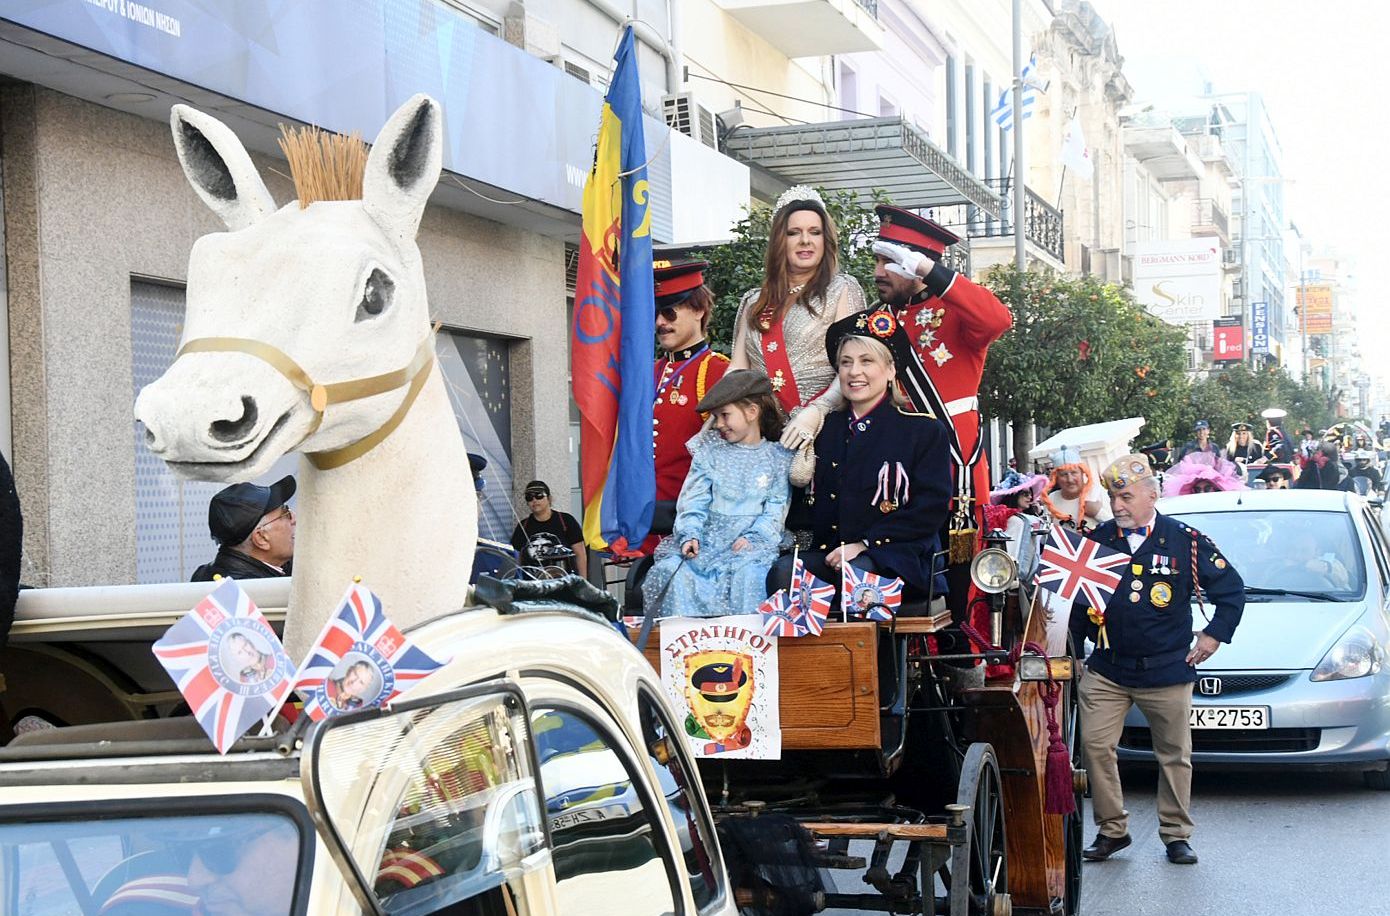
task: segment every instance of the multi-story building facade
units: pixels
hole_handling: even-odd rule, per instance
[[[142,447],[131,416],[135,392],[169,365],[180,331],[187,260],[194,239],[221,226],[188,187],[174,154],[167,121],[172,104],[186,102],[225,121],[243,140],[279,204],[294,197],[276,141],[278,122],[302,122],[372,138],[399,103],[418,91],[436,96],[445,110],[444,174],[421,224],[419,238],[434,315],[444,323],[436,348],[469,449],[489,458],[483,532],[505,540],[515,522],[518,484],[534,477],[549,480],[563,508],[576,462],[568,447],[568,246],[578,242],[580,200],[612,54],[625,17],[638,17],[644,98],[655,117],[646,120],[654,240],[723,236],[748,202],[748,169],[660,120],[661,99],[680,90],[678,30],[664,5],[578,0],[525,4],[467,0],[344,0],[327,20],[315,4],[244,5],[168,0],[148,23],[120,15],[123,4],[12,0],[0,7],[0,194],[4,226],[0,374],[13,387],[0,402],[0,445],[13,465],[25,513],[26,583],[68,585],[181,579],[212,554],[205,509],[215,486],[178,481]]]

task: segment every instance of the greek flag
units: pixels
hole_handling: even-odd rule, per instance
[[[1034,77],[1037,56],[1032,56],[1023,70],[1021,76],[1023,89],[1021,103],[1023,119],[1031,116],[1035,98],[1040,88]],[[1012,130],[1014,115],[1012,101],[1012,86],[1001,90],[997,104],[991,113],[991,117],[1000,128],[1006,130]]]

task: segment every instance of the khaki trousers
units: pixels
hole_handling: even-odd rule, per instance
[[[1126,714],[1136,704],[1149,722],[1153,751],[1159,766],[1157,805],[1160,836],[1164,843],[1190,839],[1194,827],[1190,814],[1191,778],[1191,734],[1188,722],[1193,686],[1189,683],[1149,688],[1124,687],[1088,669],[1079,683],[1078,695],[1082,741],[1086,753],[1094,819],[1101,834],[1115,839],[1128,833],[1128,813],[1124,808],[1116,752]]]

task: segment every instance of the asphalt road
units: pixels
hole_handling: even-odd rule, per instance
[[[1085,864],[1082,913],[1087,916],[1262,916],[1336,913],[1390,915],[1390,793],[1365,789],[1358,774],[1294,772],[1266,773],[1195,772],[1192,813],[1197,824],[1192,843],[1201,861],[1193,867],[1168,864],[1157,831],[1154,772],[1136,771],[1123,775],[1134,844],[1107,862]],[[1095,835],[1087,811],[1086,843]]]
[[[1298,916],[1334,913],[1361,916],[1390,916],[1390,793],[1365,789],[1358,774],[1295,772],[1269,773],[1202,772],[1194,774],[1194,848],[1201,862],[1191,867],[1168,864],[1157,831],[1154,771],[1137,770],[1123,773],[1133,845],[1108,861],[1084,865],[1082,916]],[[862,891],[859,880],[846,872],[833,873],[844,891]],[[1085,838],[1089,844],[1095,832],[1087,808]],[[833,916],[851,916],[852,911],[832,910]]]

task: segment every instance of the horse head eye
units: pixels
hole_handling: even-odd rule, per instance
[[[358,322],[375,317],[383,313],[391,303],[394,291],[394,283],[381,269],[373,269],[366,281],[354,320]]]

